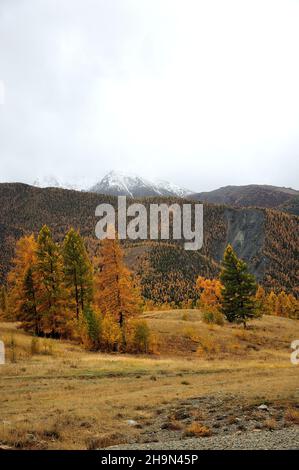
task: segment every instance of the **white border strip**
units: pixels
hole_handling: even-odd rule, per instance
[[[4,81],[2,80],[0,80],[0,105],[3,105],[5,101],[5,88]]]

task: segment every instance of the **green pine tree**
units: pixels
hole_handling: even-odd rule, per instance
[[[256,306],[254,297],[257,289],[257,285],[254,276],[249,273],[245,262],[237,257],[231,245],[228,245],[224,253],[222,265],[222,270],[220,275],[220,279],[223,286],[221,296],[221,305],[222,311],[229,322],[243,323],[245,329],[247,320],[256,317]]]
[[[22,322],[22,326],[25,330],[33,333],[38,336],[41,335],[42,330],[41,327],[41,317],[39,313],[38,314],[36,295],[36,290],[34,282],[34,275],[32,267],[29,267],[25,275],[23,286],[23,300],[18,318]]]
[[[99,314],[88,305],[84,309],[83,314],[85,322],[87,336],[89,341],[90,349],[98,350],[100,345],[101,325],[101,319]]]
[[[78,232],[71,228],[66,235],[64,240],[62,252],[63,252],[64,270],[64,279],[66,287],[69,289],[72,303],[75,307],[76,311],[76,319],[78,320],[80,312],[83,312],[85,307],[91,304],[93,293],[93,273],[92,266],[82,239]]]
[[[6,319],[8,314],[8,304],[6,287],[3,285],[0,290],[0,313],[3,318]]]
[[[39,233],[37,244],[37,259],[35,271],[35,280],[38,291],[38,309],[41,315],[42,321],[42,328],[44,333],[52,337],[56,337],[67,336],[68,330],[68,312],[66,306],[67,296],[67,292],[63,283],[63,262],[59,247],[54,241],[50,230],[47,226],[43,226]]]

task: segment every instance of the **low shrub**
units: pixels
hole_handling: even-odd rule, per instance
[[[203,321],[208,324],[215,324],[221,326],[225,325],[224,324],[224,317],[222,313],[217,310],[205,310],[202,316]]]
[[[199,337],[199,341],[200,344],[197,350],[197,354],[201,355],[201,354],[205,353],[209,355],[214,354],[215,354],[221,351],[221,344],[220,344],[218,339],[211,336],[207,336],[203,337]]]
[[[150,342],[150,330],[148,325],[146,321],[144,320],[138,320],[134,322],[133,329],[133,342],[132,346],[133,346],[135,352],[143,353],[147,353],[149,352]]]
[[[197,342],[199,340],[198,333],[196,329],[194,327],[190,326],[190,327],[185,328],[183,332],[183,336],[184,336],[188,339]]]
[[[287,421],[295,424],[299,424],[299,410],[294,408],[288,408],[285,414],[285,420]]]
[[[159,347],[159,343],[158,336],[152,334],[146,320],[141,319],[131,320],[128,325],[126,331],[126,352],[133,353],[158,354]]]
[[[207,437],[211,435],[212,434],[211,430],[207,426],[203,425],[202,424],[197,422],[194,422],[185,428],[184,436],[189,437]]]
[[[263,424],[264,429],[270,430],[271,431],[277,429],[277,421],[273,418],[269,418],[265,420]]]
[[[122,331],[119,325],[112,316],[106,315],[102,321],[101,342],[101,346],[104,350],[111,351],[115,351],[119,350],[119,348],[122,342]]]
[[[39,338],[37,337],[33,337],[31,341],[30,351],[31,355],[35,355],[40,353],[40,345]]]
[[[42,348],[40,349],[40,353],[44,355],[48,355],[52,356],[54,353],[53,341],[50,339],[44,339],[42,343]]]
[[[99,436],[91,437],[86,439],[86,446],[87,450],[93,450],[100,449],[111,446],[124,443],[124,440],[122,436],[118,433],[109,433]]]

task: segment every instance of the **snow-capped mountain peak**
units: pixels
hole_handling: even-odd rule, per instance
[[[76,180],[78,181],[72,183],[70,182],[64,182],[54,176],[44,176],[46,177],[38,178],[33,181],[32,185],[41,188],[60,188],[72,190],[82,191],[86,191],[87,189],[90,185],[90,181],[84,180],[85,179]]]
[[[95,192],[101,194],[105,194],[117,196],[123,195],[125,196],[134,198],[139,197],[165,196],[182,197],[192,193],[192,192],[166,181],[160,181],[152,182],[137,175],[123,172],[111,171],[98,183],[91,188],[90,189],[91,192]]]
[[[162,192],[167,192],[172,195],[175,195],[179,197],[185,197],[193,193],[189,190],[185,188],[183,188],[173,183],[163,180],[156,180],[155,183],[157,189]]]
[[[58,179],[53,176],[46,176],[48,177],[38,178],[31,184],[34,186],[43,188],[48,187],[63,187],[60,181],[58,181]]]
[[[81,178],[80,181],[66,183],[59,179],[53,176],[49,176],[36,179],[32,184],[35,186],[42,188],[51,187],[68,189],[94,192],[100,194],[104,194],[116,196],[120,196],[121,195],[133,198],[162,196],[173,197],[186,197],[193,192],[167,181],[159,180],[151,181],[135,174],[122,172],[113,170],[107,174],[97,183],[90,188],[90,182]]]

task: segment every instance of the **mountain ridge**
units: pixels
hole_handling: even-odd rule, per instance
[[[298,215],[299,191],[295,190],[296,189],[269,185],[262,185],[253,184],[249,185],[230,185],[222,187],[215,190],[192,194],[190,197],[195,200],[217,204],[229,205],[235,207],[261,207],[279,209],[279,210],[288,211],[288,204],[291,205],[288,212],[291,212]]]
[[[100,194],[104,194],[116,196],[127,196],[133,198],[143,197],[168,196],[184,197],[192,193],[192,191],[180,187],[167,181],[159,180],[155,182],[144,178],[137,175],[123,172],[118,172],[113,170],[104,176],[101,181],[100,181],[90,188],[90,192],[94,192]]]
[[[158,197],[175,197],[191,199],[195,201],[206,202],[234,207],[260,207],[276,209],[294,214],[299,216],[299,191],[292,188],[261,184],[237,185],[226,185],[211,191],[195,192],[164,180],[157,180],[151,181],[136,174],[112,170],[108,173],[98,182],[90,187],[86,178],[81,178],[81,181],[76,183],[66,183],[55,177],[51,176],[36,180],[30,185],[41,188],[57,188],[115,196],[126,196],[131,198]]]
[[[125,240],[124,245],[126,258],[140,278],[144,295],[151,296],[156,300],[166,296],[168,301],[190,295],[195,292],[195,277],[200,274],[209,277],[217,276],[224,249],[228,243],[232,244],[238,255],[247,262],[250,270],[266,288],[284,289],[288,292],[298,293],[297,279],[298,265],[298,249],[299,217],[273,209],[255,208],[240,208],[204,203],[204,242],[202,250],[198,252],[188,252],[183,249],[182,241],[150,241],[135,241]],[[117,198],[113,196],[56,188],[38,188],[20,183],[1,183],[0,188],[0,282],[5,280],[14,252],[16,240],[25,233],[33,233],[37,234],[43,224],[47,224],[52,230],[56,240],[61,241],[67,230],[72,226],[79,231],[85,238],[91,254],[96,254],[99,244],[94,234],[95,226],[98,220],[95,216],[95,207],[101,203],[111,203],[117,211]],[[190,199],[154,197],[139,199],[148,208],[151,203],[190,203]],[[159,291],[156,286],[163,286]]]

